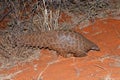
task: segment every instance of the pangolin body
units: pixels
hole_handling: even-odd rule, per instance
[[[80,57],[81,56],[86,55],[86,53],[90,50],[99,50],[98,46],[86,38],[82,35],[76,32],[72,31],[66,31],[60,30],[62,31],[50,31],[38,33],[39,32],[30,33],[22,35],[17,36],[14,41],[17,46],[24,47],[33,47],[46,48],[51,49],[56,51],[61,55],[64,57],[68,57],[69,54],[71,54],[76,57]]]

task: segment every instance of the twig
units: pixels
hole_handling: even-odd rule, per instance
[[[2,22],[5,18],[5,17],[9,15],[12,10],[13,9],[9,10],[5,15],[4,13],[1,19],[0,17],[0,22]]]

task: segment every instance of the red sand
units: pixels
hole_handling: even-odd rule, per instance
[[[55,51],[43,50],[41,50],[42,55],[40,56],[39,60],[36,60],[30,63],[26,63],[22,65],[19,65],[13,68],[6,70],[0,71],[0,75],[4,73],[4,74],[8,74],[13,76],[13,80],[120,80],[120,20],[110,19],[106,19],[104,20],[97,20],[96,22],[81,30],[77,30],[79,31],[85,36],[94,42],[99,46],[101,50],[99,51],[90,51],[86,57],[74,58],[75,57],[68,58],[64,58],[60,56],[58,57],[55,56]],[[6,79],[4,80],[8,80],[10,79]]]

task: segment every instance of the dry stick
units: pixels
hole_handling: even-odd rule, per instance
[[[43,19],[40,13],[36,15],[38,17],[39,21],[39,26],[33,26],[35,27],[39,30],[37,31],[42,31],[43,27],[43,23],[42,19]],[[37,4],[37,9],[38,11],[43,9],[38,5]],[[39,2],[36,3],[39,4]],[[43,11],[42,12],[43,14]]]
[[[53,14],[51,9],[50,11],[50,30],[54,30],[53,23]]]
[[[19,10],[17,9],[18,6],[15,6],[14,2],[13,1],[11,1],[11,5],[12,5],[14,12],[14,15],[13,18],[15,19],[16,22],[16,21],[18,26],[20,26],[20,21],[19,21]],[[14,16],[16,16],[14,17]]]
[[[38,26],[37,25],[33,26],[35,27],[35,30],[36,28],[39,32],[41,29],[42,24]],[[33,25],[34,23],[35,22],[37,21],[35,20],[36,18],[31,19],[33,20]],[[41,19],[39,15],[35,15],[37,16],[37,19]],[[42,22],[40,21],[39,21],[40,23]]]
[[[13,73],[8,74],[4,74],[3,77],[1,73],[0,75],[0,80],[13,80],[14,77],[19,74],[28,69],[29,68],[21,70],[20,70]]]
[[[5,45],[1,44],[0,43],[0,48],[2,51],[2,52],[9,53],[9,51],[7,50]],[[1,53],[2,55],[3,56],[7,58],[9,58],[3,53]],[[0,51],[0,52],[1,52],[1,51]]]
[[[13,9],[9,10],[6,14],[4,14],[0,20],[1,23],[5,18],[5,17],[9,15],[12,10]]]
[[[44,69],[38,76],[37,80],[40,80],[41,79],[43,74],[51,64],[48,63],[46,67]]]
[[[46,67],[42,70],[38,76],[37,80],[41,80],[42,78],[43,73],[48,69],[48,67],[54,63],[56,63],[62,61],[63,61],[63,62],[67,60],[67,59],[63,59],[65,60],[58,60],[47,63]],[[68,60],[69,60],[70,59],[68,59]]]
[[[44,31],[44,24],[43,24],[44,23],[44,9],[41,6],[38,6],[37,10],[38,9],[38,12],[40,10],[42,11],[43,16],[41,18],[41,13],[40,14],[38,14],[38,16],[41,21],[40,22],[41,26],[39,26],[39,29],[40,31]],[[43,18],[42,18],[43,17]],[[42,20],[43,19],[43,20]]]
[[[55,29],[56,29],[60,28],[58,26],[58,21],[60,14],[60,10],[57,10],[55,13]]]
[[[44,18],[44,22],[43,26],[45,27],[44,30],[45,32],[47,28],[48,30],[48,13],[45,3],[45,1],[43,0],[44,8],[44,14],[43,12],[44,16],[43,14]]]

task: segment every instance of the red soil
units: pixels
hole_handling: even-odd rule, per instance
[[[81,30],[76,30],[78,31],[88,38],[94,42],[100,47],[100,51],[90,51],[86,57],[75,58],[75,57],[68,58],[64,58],[60,56],[58,58],[55,54],[55,51],[44,50],[41,50],[41,55],[39,59],[40,60],[35,60],[32,62],[26,63],[22,65],[19,65],[10,69],[0,71],[0,75],[3,74],[7,74],[12,75],[13,80],[120,80],[120,20],[110,19],[107,19],[103,20],[97,20],[96,22]],[[6,80],[11,80],[9,79],[3,79]]]

